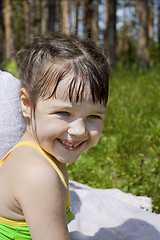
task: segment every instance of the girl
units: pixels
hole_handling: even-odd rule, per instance
[[[4,239],[63,240],[68,240],[70,239],[67,227],[67,223],[74,218],[69,202],[68,177],[66,168],[66,164],[74,162],[80,155],[84,151],[92,147],[99,140],[102,130],[108,96],[109,63],[102,52],[93,42],[81,41],[68,37],[51,35],[48,37],[41,37],[31,46],[22,52],[22,59],[20,71],[21,88],[20,91],[20,100],[21,110],[26,122],[26,131],[19,143],[0,161],[0,180],[1,184],[0,193],[0,240]]]

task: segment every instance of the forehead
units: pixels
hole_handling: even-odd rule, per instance
[[[77,77],[76,81],[73,76],[66,76],[59,84],[56,93],[56,97],[61,98],[64,100],[69,99],[71,100],[70,97],[72,96],[72,102],[75,103],[81,101],[86,101],[90,102],[94,101],[92,99],[91,90],[88,82],[87,81],[84,85],[81,80],[80,77]],[[77,102],[77,100],[77,96],[79,96],[79,98]]]
[[[49,88],[45,97],[46,99],[48,98],[57,99],[68,100],[75,104],[80,101],[80,102],[84,101],[93,102],[91,92],[90,83],[85,79],[86,82],[84,84],[84,80],[81,78],[83,77],[78,75],[78,73],[75,77],[74,73],[70,72],[65,75],[64,76],[58,83],[55,91],[53,95],[52,93],[54,88],[55,90],[55,83],[51,84]],[[78,100],[77,98],[78,95]]]
[[[76,98],[80,80],[77,79],[77,85],[74,86],[73,97],[72,101],[70,101],[69,94],[69,88],[68,88],[72,80],[73,76],[66,76],[64,79],[59,82],[58,86],[54,95],[50,98],[46,98],[45,105],[46,103],[46,107],[53,108],[51,107],[56,108],[54,107],[61,109],[66,108],[71,108],[73,107],[77,109],[84,109],[84,111],[95,111],[100,113],[105,114],[106,109],[104,105],[99,103],[94,103],[92,97],[90,88],[88,84],[88,83],[85,85],[83,93],[82,99],[76,102]]]
[[[89,101],[85,98],[84,97],[83,101],[75,102],[71,102],[69,99],[69,98],[59,95],[56,97],[44,100],[40,100],[37,102],[37,106],[42,106],[44,111],[75,111],[79,114],[85,113],[90,114],[103,114],[103,116],[106,112],[106,109],[103,104],[97,103],[92,102],[94,101]]]
[[[88,66],[84,64],[79,64],[76,62],[67,61],[69,62],[63,62],[62,65],[58,62],[55,64],[51,64],[44,73],[41,79],[39,88],[41,90],[37,99],[45,99],[61,97],[61,98],[65,99],[69,98],[71,103],[76,103],[81,102],[85,100],[90,101],[96,103],[102,103],[105,107],[107,102],[108,96],[108,86],[105,77],[103,78],[102,74],[97,70],[96,72],[96,67]]]

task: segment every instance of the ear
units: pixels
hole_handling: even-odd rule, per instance
[[[20,105],[21,111],[25,119],[26,118],[31,118],[31,104],[29,99],[29,95],[25,88],[21,88],[19,94],[20,101]]]

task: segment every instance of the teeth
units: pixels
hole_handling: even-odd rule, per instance
[[[62,143],[70,147],[75,147],[79,145],[80,144],[71,144],[67,142],[61,141]]]

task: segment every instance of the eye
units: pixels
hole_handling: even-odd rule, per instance
[[[95,119],[101,119],[101,117],[97,115],[89,115],[88,118]]]
[[[70,113],[66,111],[60,111],[55,114],[57,114],[63,116],[70,116]]]

